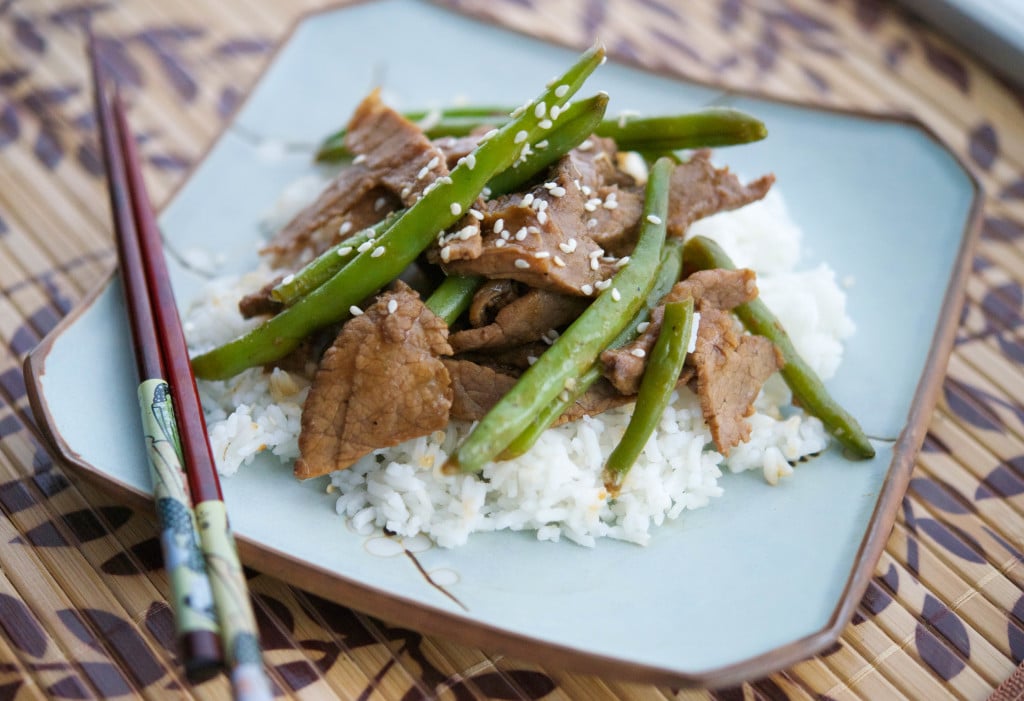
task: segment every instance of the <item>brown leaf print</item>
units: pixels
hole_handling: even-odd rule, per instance
[[[219,44],[214,51],[215,55],[222,57],[231,57],[254,54],[262,54],[268,51],[273,46],[273,42],[267,39],[242,37],[238,38],[230,39]]]
[[[607,0],[587,0],[582,13],[582,27],[585,35],[588,39],[592,39],[598,35],[599,31],[605,20],[607,11]]]
[[[43,36],[36,28],[35,24],[30,18],[23,16],[16,16],[13,22],[14,36],[19,45],[32,53],[41,54],[46,50],[46,42]]]
[[[741,20],[744,7],[743,0],[721,0],[718,10],[718,25],[721,30],[726,33],[730,32],[738,25]]]
[[[829,22],[802,11],[790,8],[789,9],[765,13],[770,22],[786,26],[800,33],[815,32],[833,32],[833,27]]]
[[[1024,462],[1024,456],[1019,456],[1002,464],[998,465],[987,474],[976,490],[974,497],[977,500],[992,498],[1008,498],[1024,493],[1024,482],[1022,478]]]
[[[1011,617],[1007,624],[1008,632],[1008,640],[1012,657],[1015,663],[1020,664],[1024,659],[1024,631],[1021,626],[1024,626],[1024,596],[1021,596],[1012,608]]]
[[[957,675],[966,665],[964,659],[970,657],[970,644],[967,632],[962,622],[939,600],[929,594],[925,597],[922,613],[923,619],[934,627],[959,654],[950,649],[936,636],[923,625],[919,623],[915,630],[915,644],[924,662],[944,680],[948,681]]]
[[[140,563],[145,571],[156,571],[163,567],[161,546],[158,538],[150,538],[134,545],[126,552],[119,552],[104,562],[99,568],[105,573],[116,576],[130,576],[140,574],[136,560]]]
[[[916,477],[911,480],[910,490],[922,500],[942,511],[948,513],[962,515],[977,512],[973,506],[956,498],[954,487],[936,478]]]
[[[989,170],[999,155],[999,142],[997,132],[990,123],[984,122],[973,129],[969,135],[968,152],[973,162],[985,171]]]
[[[864,30],[868,32],[873,32],[880,24],[883,16],[885,7],[880,0],[856,0],[854,7],[854,16],[859,26]]]
[[[100,35],[95,35],[95,46],[100,63],[106,73],[113,78],[118,85],[123,87],[127,86],[142,88],[144,83],[141,69],[129,53],[123,42],[116,38]]]
[[[811,85],[813,87],[820,93],[825,94],[830,91],[830,86],[827,80],[822,74],[807,66],[802,65],[801,69],[805,77]]]
[[[1005,217],[989,216],[984,219],[982,227],[982,237],[987,238],[1001,240],[1011,243],[1024,236],[1024,226],[1019,222]]]
[[[73,676],[68,676],[46,688],[47,694],[54,698],[71,699],[83,699],[94,698],[94,694],[88,690],[78,678]]]
[[[969,90],[969,73],[961,60],[942,48],[926,40],[921,41],[927,63],[938,73],[957,86],[960,91],[966,94]]]
[[[99,634],[101,638],[125,664],[128,672],[137,684],[143,687],[147,686],[164,677],[166,673],[164,666],[153,655],[145,641],[131,622],[111,612],[99,609],[86,608],[76,611],[76,615],[83,616]]]
[[[87,2],[64,6],[56,10],[49,15],[49,20],[58,26],[67,27],[77,27],[81,29],[87,29],[91,27],[93,16],[98,13],[111,9],[111,3],[103,2]]]
[[[885,55],[885,60],[888,67],[893,70],[897,69],[911,50],[912,46],[908,39],[901,37],[894,41],[886,48]]]
[[[8,514],[13,514],[33,506],[36,502],[35,498],[25,485],[19,480],[0,483],[0,503]]]
[[[780,46],[780,42],[776,33],[769,25],[765,25],[761,33],[757,44],[754,50],[753,55],[756,65],[761,72],[766,72],[772,69],[775,64]]]
[[[7,639],[18,650],[30,656],[38,658],[45,654],[48,646],[47,638],[44,630],[23,602],[7,594],[0,594],[0,627],[4,632]]]
[[[1024,176],[1007,185],[999,194],[1000,199],[1008,200],[1017,199],[1024,199]]]

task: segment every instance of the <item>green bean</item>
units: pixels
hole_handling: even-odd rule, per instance
[[[270,296],[287,307],[328,280],[358,254],[358,248],[370,240],[375,239],[390,227],[397,215],[393,213],[373,226],[361,230],[326,250],[295,273],[287,276],[271,289]]]
[[[857,458],[869,459],[875,455],[875,451],[856,419],[830,396],[823,383],[813,370],[800,356],[782,325],[762,300],[756,299],[733,310],[750,332],[766,337],[773,342],[782,354],[785,364],[780,372],[793,394],[796,403],[809,413],[820,419],[828,431]],[[726,253],[714,242],[698,235],[687,242],[684,253],[688,268],[691,264],[697,269],[727,268],[731,269],[735,267]]]
[[[424,302],[427,307],[450,326],[470,306],[474,294],[483,282],[483,278],[475,276],[468,276],[450,275],[444,280]]]
[[[473,153],[474,158],[459,165],[445,178],[437,180],[430,191],[403,213],[376,241],[376,245],[360,253],[328,281],[259,326],[240,337],[193,359],[195,375],[208,379],[226,379],[247,368],[273,362],[290,352],[313,330],[345,319],[353,306],[394,279],[435,239],[437,232],[451,226],[475,201],[489,180],[515,162],[523,145],[530,143],[546,131],[539,125],[542,119],[532,105],[541,103],[562,107],[604,58],[604,47],[595,46],[583,54],[577,62],[513,120],[479,144]]]
[[[739,110],[724,108],[709,108],[700,111],[679,115],[610,119],[604,120],[596,130],[597,135],[614,139],[621,150],[650,152],[735,145],[753,142],[767,137],[767,130],[763,122]]]
[[[680,278],[682,266],[683,241],[681,237],[670,237],[663,246],[657,276],[644,305],[640,311],[609,345],[609,349],[619,348],[635,338],[639,325],[648,319],[652,308],[656,307]],[[545,431],[589,389],[603,375],[600,363],[596,362],[581,375],[574,390],[565,397],[559,397],[544,407],[525,430],[512,441],[501,454],[501,459],[510,459],[526,453],[535,443],[541,434]]]
[[[564,110],[544,140],[548,142],[544,148],[537,148],[510,168],[492,178],[487,185],[493,196],[517,190],[539,173],[587,138],[601,118],[607,105],[608,97],[604,93],[575,102]],[[322,284],[355,257],[355,250],[369,238],[376,238],[386,229],[391,220],[360,232],[330,248],[293,275],[288,276],[271,291],[272,298],[288,306]]]
[[[609,99],[606,93],[600,93],[592,97],[574,102],[560,114],[555,127],[546,135],[544,148],[536,148],[525,158],[507,170],[495,176],[488,185],[493,195],[498,195],[516,191],[589,137],[604,115]]]
[[[491,106],[463,106],[434,110],[420,110],[402,113],[405,118],[417,123],[430,139],[446,136],[465,136],[480,126],[500,127],[508,121],[511,108]],[[332,162],[346,159],[352,156],[345,144],[347,128],[342,128],[329,136],[322,142],[315,156],[316,162]]]
[[[656,427],[669,402],[683,367],[691,334],[693,315],[693,299],[687,299],[681,302],[670,302],[665,305],[662,325],[642,378],[633,413],[620,441],[610,455],[605,466],[605,484],[610,493],[616,494]]]
[[[571,392],[582,373],[593,364],[598,355],[641,308],[653,284],[661,250],[666,236],[665,223],[667,216],[669,180],[673,165],[669,159],[657,161],[651,171],[646,190],[640,235],[629,264],[618,271],[611,280],[611,286],[594,301],[539,358],[485,416],[447,461],[444,470],[474,472],[503,451],[530,423],[539,411],[563,392]]]

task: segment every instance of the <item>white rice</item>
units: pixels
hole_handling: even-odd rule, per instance
[[[600,536],[646,544],[655,527],[687,510],[704,507],[723,492],[719,482],[722,471],[760,470],[771,485],[792,474],[796,461],[825,449],[829,441],[819,420],[789,408],[790,394],[778,375],[769,380],[757,401],[750,441],[732,450],[728,460],[714,450],[695,395],[689,389],[679,389],[616,499],[609,499],[602,480],[603,463],[626,427],[632,408],[627,406],[547,431],[529,453],[515,460],[486,465],[481,475],[442,476],[439,468],[470,426],[454,423],[448,429],[370,454],[348,469],[330,475],[331,486],[338,490],[337,510],[357,531],[368,534],[383,528],[403,536],[426,535],[445,548],[464,544],[473,531],[534,530],[539,540],[568,540],[591,547]],[[845,295],[828,265],[797,272],[801,233],[788,214],[781,196],[774,189],[764,201],[698,222],[691,232],[715,238],[738,264],[756,269],[762,296],[785,325],[802,356],[825,378],[832,376],[842,359],[842,340],[854,331],[845,309]],[[199,382],[219,470],[229,476],[260,453],[272,453],[288,466],[296,458],[301,409],[308,387],[306,379],[278,370],[268,375],[254,368],[226,382]],[[253,323],[241,320],[235,306],[240,293],[258,288],[273,273],[263,269],[240,279],[216,281],[186,317],[186,330],[195,349],[204,349],[234,337]]]

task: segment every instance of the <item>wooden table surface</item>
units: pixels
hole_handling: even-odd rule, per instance
[[[270,674],[281,697],[368,699],[748,698],[985,699],[1013,674],[1024,656],[1024,333],[1024,96],[923,24],[878,0],[446,0],[446,4],[527,33],[584,46],[600,35],[615,56],[685,76],[817,103],[912,113],[968,162],[985,188],[983,227],[947,377],[905,500],[869,590],[837,646],[770,677],[725,690],[682,690],[583,676],[396,628],[257,573],[251,580]],[[139,132],[154,200],[164,202],[208,147],[298,17],[325,4],[324,0],[285,2],[182,0],[0,0],[0,699],[222,697],[230,694],[226,677],[189,688],[171,650],[171,623],[152,515],[126,508],[92,486],[71,482],[68,469],[49,456],[27,401],[21,366],[23,356],[109,272],[114,260],[108,207],[96,147],[83,47],[90,26],[104,44],[104,54],[132,101],[130,119]]]

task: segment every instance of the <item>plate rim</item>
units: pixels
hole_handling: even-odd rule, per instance
[[[893,455],[843,589],[824,627],[805,636],[734,663],[695,672],[686,672],[595,653],[475,621],[467,615],[396,595],[326,569],[244,536],[236,535],[241,558],[245,564],[318,596],[417,631],[509,654],[567,670],[640,682],[707,688],[729,686],[768,675],[817,654],[837,642],[865,593],[889,537],[940,390],[955,337],[974,250],[980,238],[984,199],[982,183],[963,156],[951,148],[934,129],[910,112],[827,105],[747,88],[724,87],[712,81],[647,66],[628,57],[612,55],[613,60],[647,73],[768,102],[844,116],[907,126],[921,133],[952,158],[971,186],[971,201],[926,361],[915,389],[905,424],[893,445]],[[68,474],[115,493],[136,508],[154,512],[150,495],[122,482],[89,463],[66,442],[54,423],[42,385],[48,358],[58,339],[87,313],[114,281],[118,266],[113,262],[102,278],[24,358],[23,369],[29,403],[47,446],[63,464],[76,468]],[[274,48],[245,95],[160,206],[160,212],[169,207],[233,126],[260,84],[303,23],[317,16],[377,1],[371,0],[342,1],[298,14]],[[415,0],[443,12],[450,12],[552,45],[578,50],[578,45],[533,35],[499,23],[485,14],[428,0]]]

